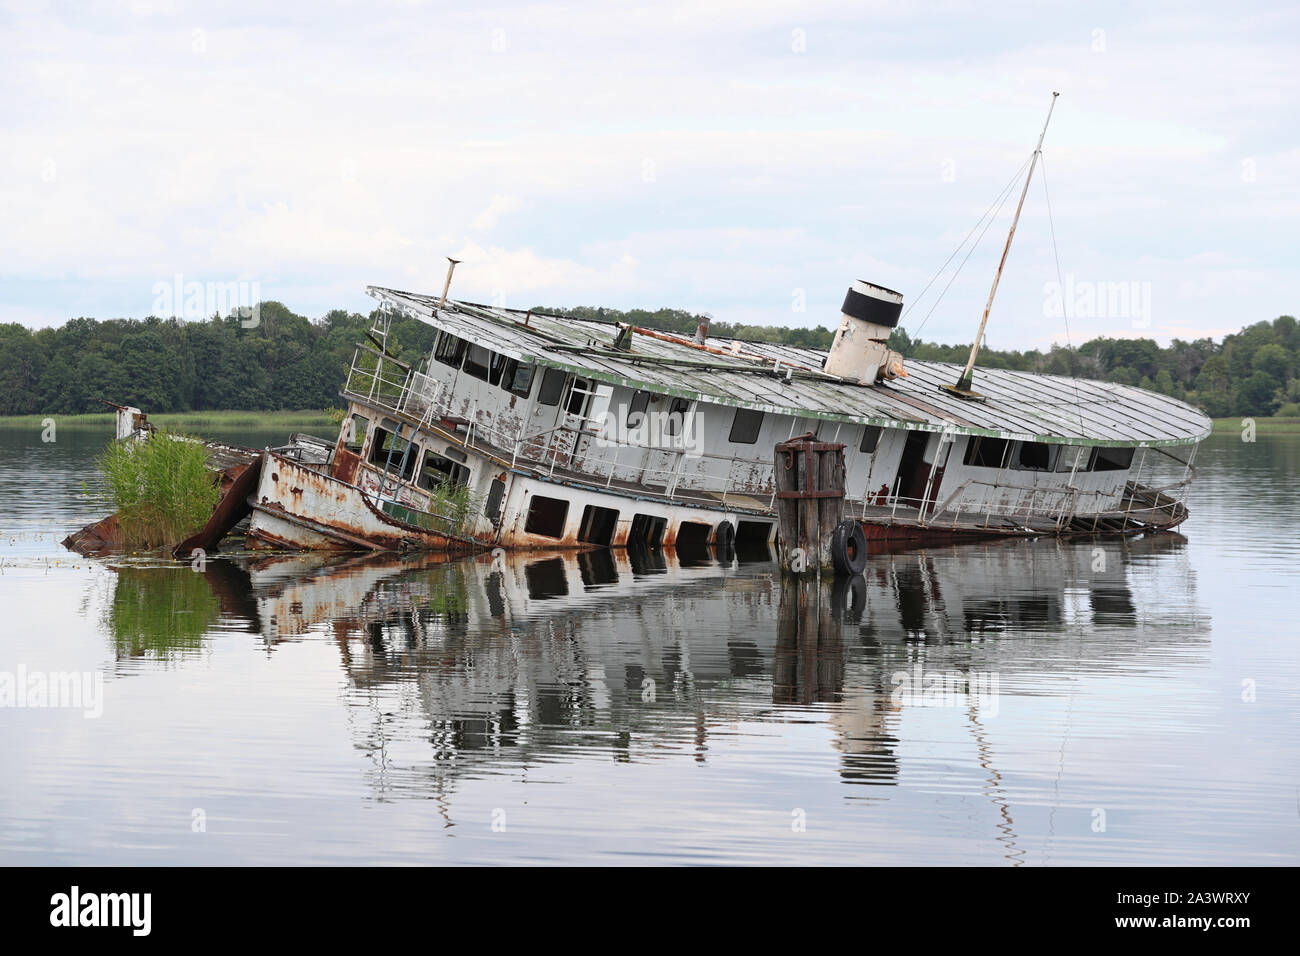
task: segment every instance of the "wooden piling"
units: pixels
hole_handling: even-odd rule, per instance
[[[832,574],[833,566],[830,548],[833,532],[842,519],[845,473],[843,443],[818,442],[812,432],[775,445],[774,470],[780,546],[779,560],[782,571],[789,574]]]

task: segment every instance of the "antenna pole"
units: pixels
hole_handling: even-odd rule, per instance
[[[444,287],[441,298],[436,308],[441,309],[445,306],[455,266],[462,260],[456,260],[450,257],[447,257],[449,264]]]
[[[965,368],[955,387],[959,391],[969,392],[972,388],[973,370],[1003,269],[1007,258],[1035,167],[1042,150],[1042,146],[1055,103],[1059,93],[1053,92],[1046,121],[1035,149],[1009,232],[977,333]]]

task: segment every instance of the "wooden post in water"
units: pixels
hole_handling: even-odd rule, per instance
[[[779,561],[782,571],[789,574],[833,574],[834,569],[830,549],[833,532],[842,519],[845,475],[843,443],[818,442],[814,434],[808,433],[775,445],[774,468],[780,547]]]

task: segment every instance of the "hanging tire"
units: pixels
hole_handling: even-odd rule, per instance
[[[861,574],[865,567],[867,558],[866,538],[861,526],[857,521],[846,519],[839,523],[832,534],[830,549],[832,561],[837,573],[851,576]]]
[[[735,539],[735,525],[728,521],[722,521],[717,526],[714,537],[714,545],[720,555],[728,555],[734,549]]]

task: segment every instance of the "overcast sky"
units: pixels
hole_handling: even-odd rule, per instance
[[[516,306],[680,307],[730,321],[831,326],[855,277],[900,290],[910,304],[1032,151],[1054,90],[1061,92],[1043,152],[1074,344],[1095,335],[1216,336],[1297,309],[1297,224],[1300,213],[1300,6],[1284,3],[762,3],[755,0],[653,4],[225,3],[4,3],[0,21],[0,211],[0,319],[41,327],[77,316],[147,316],[159,282],[244,282],[312,318],[334,308],[369,311],[366,284],[439,292],[449,254],[460,259],[452,296]],[[1035,175],[989,326],[991,346],[1026,349],[1065,339],[1052,288],[1057,275],[1041,175]],[[978,322],[1014,206],[1014,195],[921,331],[926,340],[969,341]],[[903,323],[918,328],[946,274]],[[1106,296],[1104,283],[1128,283],[1129,302]]]

